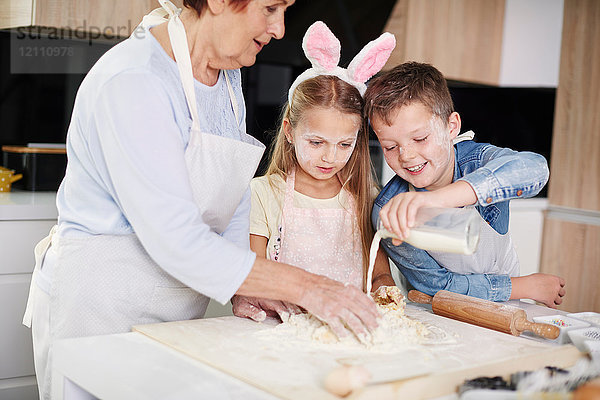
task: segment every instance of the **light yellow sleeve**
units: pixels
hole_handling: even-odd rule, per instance
[[[280,222],[282,211],[282,200],[283,192],[273,188],[266,176],[255,178],[250,182],[251,194],[250,226],[249,230],[251,234],[259,235],[270,239],[277,231]],[[278,177],[272,177],[275,184],[281,186],[284,181]]]
[[[268,203],[267,194],[265,189],[264,180],[261,178],[253,178],[250,184],[251,192],[251,199],[250,222],[249,230],[250,234],[262,236],[269,238],[270,236],[267,217],[267,209],[264,203]]]

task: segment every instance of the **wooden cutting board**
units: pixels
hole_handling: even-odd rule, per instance
[[[330,371],[344,364],[364,365],[372,374],[375,381],[390,380],[386,383],[372,384],[353,392],[348,399],[429,398],[453,393],[464,380],[482,376],[507,376],[514,372],[541,368],[550,365],[564,368],[573,365],[581,355],[573,345],[558,346],[498,332],[435,315],[417,306],[407,305],[406,315],[423,322],[432,329],[432,335],[424,345],[408,345],[383,353],[360,349],[321,344],[316,345],[295,337],[281,337],[274,339],[271,331],[277,324],[273,321],[259,323],[235,317],[225,317],[135,326],[134,330],[250,384],[284,399],[335,399],[339,398],[323,389],[323,380]]]

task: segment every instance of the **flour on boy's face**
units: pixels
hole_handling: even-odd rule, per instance
[[[397,175],[416,187],[431,190],[438,189],[451,183],[453,178],[454,160],[454,154],[450,129],[440,118],[434,115],[422,103],[415,103],[400,107],[391,120],[391,126],[378,118],[372,119],[372,126],[380,142],[387,163]]]

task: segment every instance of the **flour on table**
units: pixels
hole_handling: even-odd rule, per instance
[[[306,344],[335,346],[336,347],[360,348],[378,351],[384,351],[406,345],[422,343],[429,332],[426,326],[419,321],[410,318],[404,315],[405,302],[403,296],[396,287],[389,287],[399,291],[393,295],[399,296],[398,303],[390,302],[389,298],[375,298],[378,309],[381,315],[378,328],[363,342],[353,335],[349,335],[339,339],[329,326],[311,314],[295,314],[290,316],[288,320],[272,329],[269,334],[275,336],[284,336],[290,339],[296,337]]]

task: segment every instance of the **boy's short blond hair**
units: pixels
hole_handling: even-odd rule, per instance
[[[447,83],[442,73],[430,64],[414,62],[406,62],[378,75],[369,82],[365,96],[365,116],[370,120],[376,118],[381,120],[388,125],[393,125],[392,117],[399,108],[419,101],[443,121],[447,122],[454,109],[453,103],[448,88]]]

